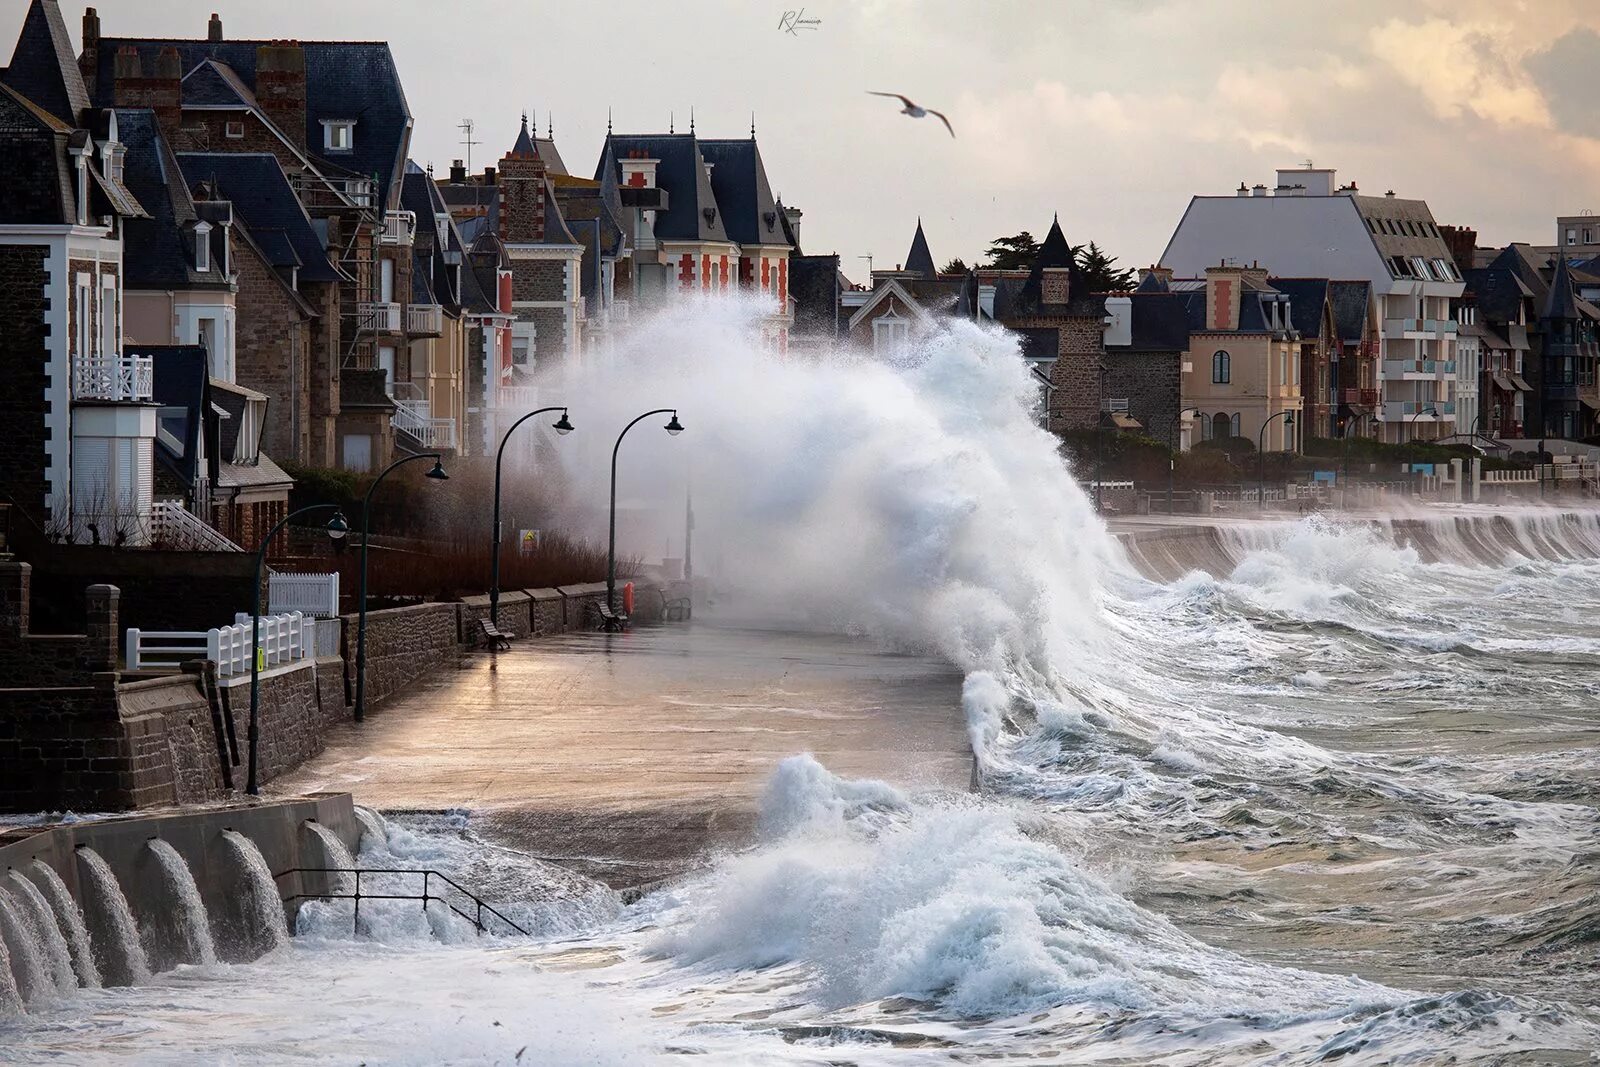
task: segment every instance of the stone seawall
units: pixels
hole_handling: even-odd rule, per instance
[[[458,665],[461,648],[459,605],[455,603],[428,603],[368,612],[366,618],[366,673],[365,698],[368,704],[376,704],[423,675],[443,669],[453,669]],[[347,653],[346,668],[350,690],[354,692],[358,615],[347,615],[343,617]]]

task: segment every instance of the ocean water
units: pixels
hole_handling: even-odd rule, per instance
[[[836,357],[778,359],[743,344],[754,310],[685,308],[559,385],[567,402],[598,426],[674,402],[689,432],[629,451],[640,484],[678,500],[693,467],[697,555],[728,586],[887,646],[942,654],[966,674],[960,700],[982,781],[973,795],[909,795],[884,783],[843,780],[802,752],[775,768],[752,846],[634,901],[476,837],[471,813],[370,818],[360,862],[455,869],[536,930],[532,939],[480,936],[454,919],[378,903],[358,938],[333,904],[307,910],[291,943],[248,965],[165,973],[132,988],[96,990],[0,1023],[0,1049],[15,1062],[537,1063],[1586,1064],[1600,1048],[1600,674],[1600,514],[1441,508],[1406,516],[1230,525],[1182,568],[1132,555],[1103,527],[1032,415],[1033,387],[1006,341],[960,325],[897,366]],[[610,448],[571,455],[566,476],[585,490],[599,483]]]

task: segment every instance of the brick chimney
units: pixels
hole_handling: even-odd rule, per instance
[[[121,47],[114,58],[113,71],[114,80],[113,97],[115,106],[121,108],[147,108],[154,111],[161,130],[170,142],[176,142],[181,120],[182,96],[182,63],[177,48],[170,46],[161,47],[150,70],[145,69],[135,46],[126,45]]]
[[[300,150],[308,153],[306,68],[303,49],[297,41],[278,41],[257,46],[255,95],[266,116]]]
[[[1158,265],[1154,265],[1139,269],[1138,278],[1141,284],[1151,277],[1156,277],[1163,284],[1169,287],[1173,277],[1173,270],[1169,267]]]
[[[208,41],[215,43],[224,41],[222,22],[218,14],[214,12],[210,15],[208,26]]]
[[[1071,267],[1046,267],[1041,270],[1040,302],[1046,304],[1066,304],[1069,300]]]
[[[80,73],[84,81],[90,98],[94,100],[97,81],[101,30],[97,10],[93,7],[87,7],[82,18],[82,51],[79,58]]]
[[[452,161],[449,173],[449,182],[453,185],[462,185],[466,184],[466,168],[462,159],[456,159]]]
[[[499,237],[508,244],[542,243],[545,233],[546,168],[536,153],[520,152],[514,150],[501,159],[496,181],[498,204]]]
[[[1206,268],[1206,329],[1216,331],[1232,331],[1238,329],[1240,312],[1242,282],[1245,271],[1242,267],[1220,265]]]

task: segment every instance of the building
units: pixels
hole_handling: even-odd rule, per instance
[[[304,446],[291,457],[305,463],[369,469],[387,461],[396,444],[390,418],[396,408],[389,394],[399,351],[411,340],[411,327],[432,317],[410,315],[412,246],[417,220],[399,204],[412,120],[389,47],[381,42],[242,41],[225,39],[220,19],[212,15],[204,40],[102,37],[99,16],[92,7],[84,15],[80,68],[89,98],[100,107],[149,109],[179,161],[192,154],[271,156],[311,220],[339,276],[326,292],[295,291],[315,312],[308,346],[267,360],[291,365],[295,383],[310,382],[310,400],[302,425]],[[253,319],[256,309],[248,301],[238,304],[238,332],[271,337],[276,322]],[[279,253],[272,240],[262,238],[269,257]],[[248,198],[228,194],[242,213]],[[260,390],[270,395],[276,384],[263,380]],[[256,387],[245,373],[240,384]]]
[[[56,0],[32,0],[10,61],[0,78],[0,293],[0,371],[7,385],[0,393],[0,417],[7,425],[0,459],[5,471],[4,490],[20,521],[13,523],[14,536],[129,545],[147,544],[153,535],[154,452],[157,418],[150,359],[124,350],[124,240],[127,222],[148,216],[122,180],[126,149],[120,143],[117,116],[91,107]]]
[[[411,291],[407,310],[406,345],[398,350],[389,394],[395,405],[394,426],[397,438],[411,450],[475,454],[466,430],[468,399],[468,326],[464,295],[467,246],[431,175],[411,161],[403,179],[401,208],[418,221],[412,242]]]
[[[1188,360],[1189,321],[1187,297],[1171,292],[1170,279],[1159,269],[1144,271],[1139,285],[1132,293],[1113,293],[1104,298],[1103,354],[1106,422],[1118,429],[1142,433],[1177,449],[1186,448],[1182,392],[1184,368]]]
[[[1596,366],[1600,351],[1600,309],[1578,295],[1566,254],[1557,255],[1541,319],[1540,388],[1543,421],[1541,436],[1574,440],[1596,436],[1596,416],[1600,409],[1600,395],[1596,391]]]
[[[1518,439],[1537,433],[1543,422],[1538,393],[1529,378],[1537,376],[1532,333],[1549,291],[1525,246],[1511,245],[1496,255],[1488,265],[1466,272],[1465,292],[1474,305],[1481,365],[1479,409],[1473,421],[1480,422],[1489,436]]]
[[[1278,171],[1276,188],[1241,186],[1234,196],[1194,196],[1170,240],[1161,262],[1178,276],[1199,277],[1211,266],[1263,261],[1287,275],[1367,281],[1380,324],[1376,382],[1380,397],[1373,414],[1380,438],[1389,442],[1442,437],[1454,432],[1455,324],[1448,303],[1463,293],[1463,278],[1425,201],[1361,194],[1354,184],[1336,188],[1334,171],[1325,169],[1286,169]]]
[[[1338,389],[1338,405],[1335,424],[1336,435],[1342,437],[1348,433],[1371,433],[1381,400],[1377,382],[1381,327],[1377,320],[1378,305],[1372,298],[1372,286],[1367,280],[1329,280],[1329,303],[1335,331],[1335,344],[1330,371]]]
[[[1338,351],[1337,329],[1333,315],[1330,280],[1322,278],[1291,278],[1269,277],[1269,285],[1287,298],[1292,343],[1298,343],[1303,418],[1299,421],[1298,436],[1302,439],[1313,437],[1336,437],[1340,434],[1338,363],[1335,357]]]

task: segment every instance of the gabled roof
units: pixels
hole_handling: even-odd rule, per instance
[[[185,177],[161,132],[154,113],[150,110],[116,109],[119,141],[125,146],[124,183],[149,217],[130,219],[125,226],[124,280],[131,289],[226,289],[231,284],[219,268],[202,274],[194,270],[194,226],[198,217]]]
[[[1358,343],[1365,337],[1368,324],[1371,295],[1371,283],[1364,280],[1334,280],[1329,282],[1329,299],[1332,306],[1335,330],[1341,341],[1348,343]]]
[[[71,224],[77,220],[77,199],[73,168],[66,152],[70,131],[61,121],[7,85],[0,82],[0,153],[4,154],[4,176],[0,181],[0,224]]]
[[[307,42],[301,42],[306,68],[307,100],[306,129],[299,132],[312,154],[321,150],[323,120],[354,120],[355,124],[353,150],[333,162],[360,177],[376,176],[384,205],[398,198],[398,185],[408,151],[412,118],[390,47],[384,42]],[[182,69],[188,72],[210,59],[225,65],[253,94],[256,84],[257,48],[282,42],[250,40],[205,41],[102,37],[97,54],[95,102],[104,108],[114,104],[114,57],[124,46],[136,50],[146,70],[152,70],[161,47],[177,49]]]
[[[892,295],[898,299],[918,322],[927,322],[931,317],[927,310],[895,279],[890,278],[883,281],[873,292],[870,298],[851,316],[848,326],[852,329],[867,318],[872,310]]]
[[[710,183],[730,238],[740,244],[789,245],[781,213],[773,196],[756,141],[752,138],[738,139],[702,139],[697,142],[703,161],[711,166]]]
[[[193,68],[182,80],[182,99],[184,107],[213,107],[258,110],[259,105],[252,91],[229,66],[216,60],[208,59]]]
[[[423,278],[432,299],[414,298],[416,303],[436,303],[455,309],[462,307],[462,295],[455,286],[455,269],[449,258],[456,257],[466,275],[464,260],[466,248],[460,233],[443,200],[438,186],[428,174],[413,161],[408,161],[401,194],[401,206],[415,215],[418,228],[434,235],[434,240],[413,242],[413,278]]]
[[[520,132],[510,152],[511,156],[537,158],[538,154],[529,131],[527,114],[523,112]]]
[[[91,104],[57,0],[32,0],[8,65],[0,76],[4,82],[67,125],[78,126]]]
[[[937,270],[927,242],[919,215],[912,243],[907,255],[904,267],[905,271],[931,278],[937,276]]]
[[[262,236],[256,243],[272,265],[282,269],[296,266],[303,281],[326,282],[341,280],[342,275],[329,260],[321,238],[283,172],[276,157],[265,153],[176,153],[176,160],[192,190],[204,182],[213,185],[219,196],[233,202],[239,221],[254,234],[259,228]]]
[[[657,185],[669,195],[669,209],[656,213],[655,237],[665,240],[732,242],[694,134],[642,135],[608,134],[595,177],[599,179],[608,163],[620,174],[620,160],[635,152],[658,160]]]
[[[1515,322],[1524,312],[1524,302],[1532,299],[1534,293],[1518,275],[1513,259],[1506,259],[1504,253],[1488,267],[1474,269],[1466,273],[1466,291],[1475,297],[1480,315],[1485,322]]]
[[[1329,301],[1329,280],[1319,278],[1282,278],[1272,277],[1270,283],[1274,289],[1290,297],[1290,324],[1304,338],[1315,338],[1322,333],[1323,315]]]

